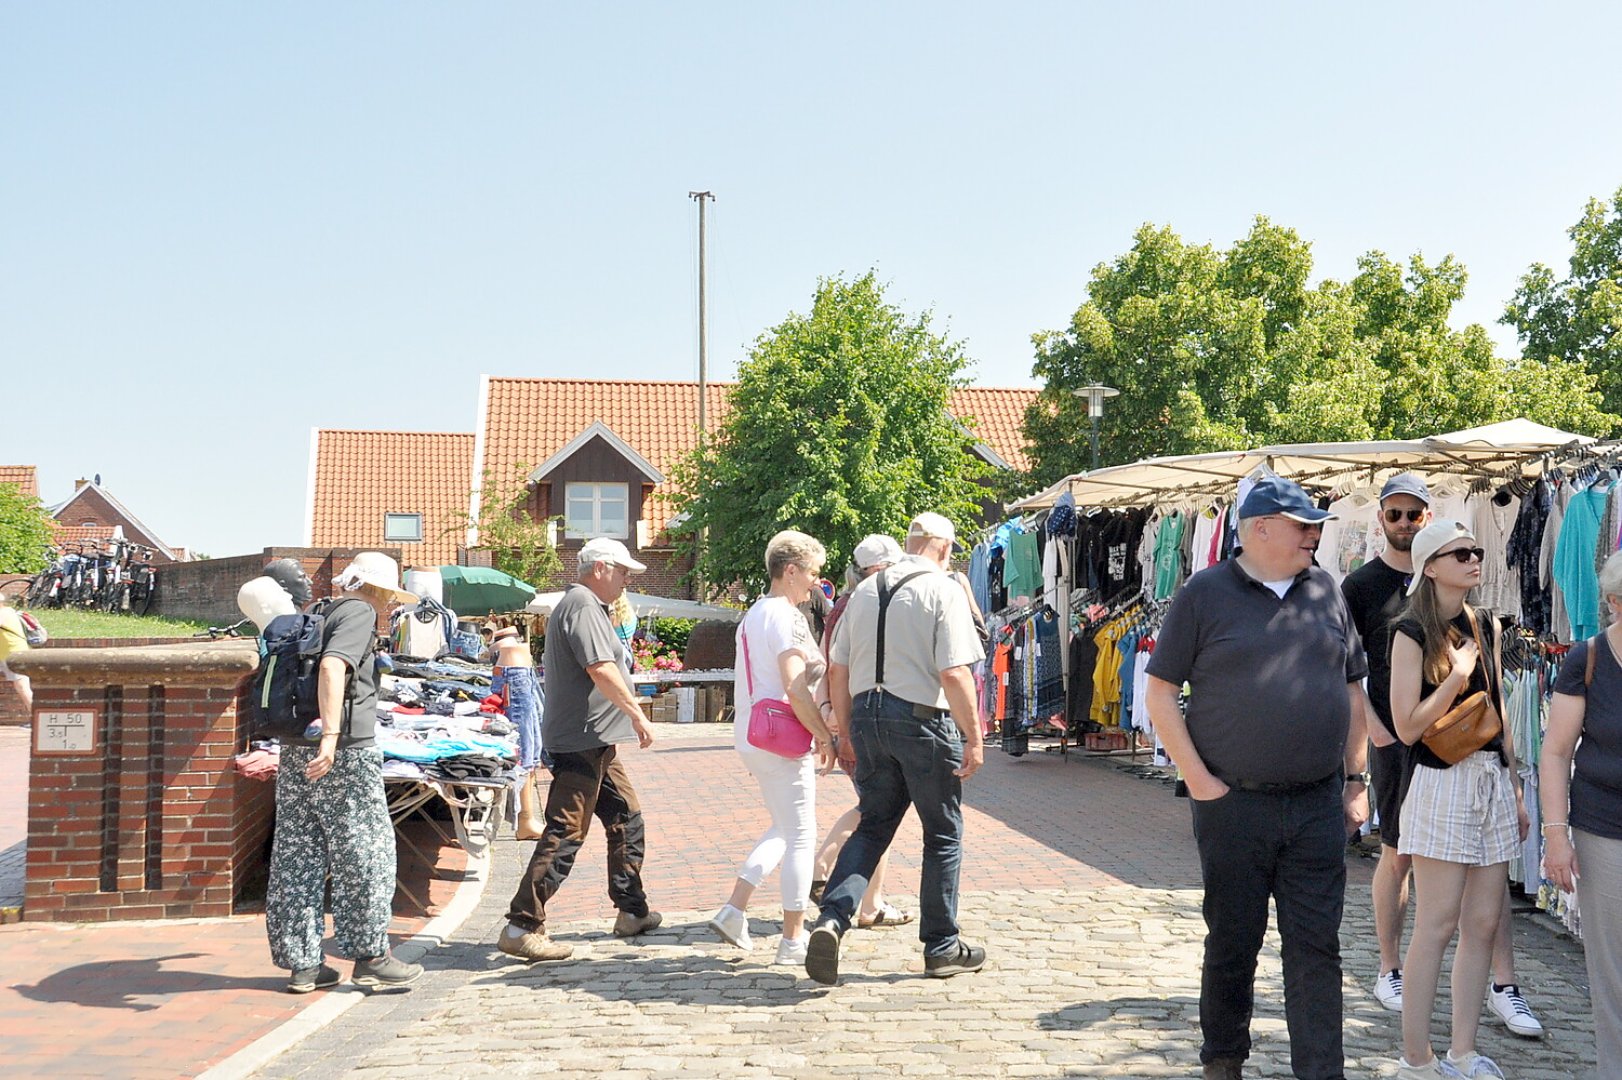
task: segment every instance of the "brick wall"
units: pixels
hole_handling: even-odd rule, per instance
[[[267,562],[284,557],[298,560],[311,579],[315,598],[330,596],[332,579],[362,550],[378,550],[400,561],[401,549],[315,548],[267,547],[261,553],[167,565],[159,573],[159,585],[153,613],[177,618],[202,619],[221,624],[237,621],[241,616],[236,606],[236,594],[243,584],[260,575]]]
[[[274,786],[240,778],[230,766],[239,739],[239,705],[254,658],[247,646],[188,644],[175,650],[120,649],[80,653],[83,664],[49,668],[43,654],[31,665],[38,710],[98,710],[97,745],[92,752],[60,755],[31,754],[24,915],[25,920],[90,921],[228,915],[242,880],[263,876],[259,864],[271,826]]]
[[[44,648],[64,648],[73,647],[92,648],[189,643],[194,640],[190,638],[81,638],[53,639],[48,641]],[[0,680],[0,726],[25,726],[31,722],[31,716],[24,710],[20,696],[14,684],[7,680]]]
[[[691,556],[679,555],[672,549],[640,549],[630,548],[633,558],[647,565],[648,570],[632,579],[629,587],[636,592],[674,599],[694,599],[692,587],[681,579],[693,569]],[[578,539],[564,539],[558,544],[558,554],[562,563],[561,584],[575,580],[578,575],[578,554],[585,541]]]

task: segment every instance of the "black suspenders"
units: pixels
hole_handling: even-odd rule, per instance
[[[927,570],[918,570],[904,576],[891,587],[886,587],[885,580],[881,572],[878,588],[879,603],[876,642],[875,679],[874,692],[883,692],[885,653],[885,635],[888,607],[894,594],[912,580],[932,572]]]

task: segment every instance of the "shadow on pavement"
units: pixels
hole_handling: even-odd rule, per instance
[[[205,954],[192,953],[134,960],[112,960],[77,965],[49,975],[36,984],[19,984],[10,988],[25,998],[48,1003],[71,1003],[89,1007],[148,1011],[159,1008],[159,1003],[141,1000],[224,990],[261,990],[277,993],[285,988],[285,977],[247,978],[163,967],[166,962],[196,959]]]

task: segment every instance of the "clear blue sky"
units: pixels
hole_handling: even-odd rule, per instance
[[[711,188],[711,374],[726,378],[758,332],[806,306],[817,276],[876,267],[908,309],[932,308],[975,359],[982,385],[1030,384],[1030,333],[1066,324],[1095,264],[1119,255],[1145,220],[1226,246],[1261,212],[1312,240],[1319,276],[1349,277],[1359,252],[1455,254],[1472,273],[1460,321],[1492,323],[1529,262],[1565,265],[1568,229],[1586,199],[1622,186],[1622,8],[1615,4],[1306,4],[938,3],[698,4],[12,3],[0,8],[0,340],[5,422],[0,461],[38,464],[47,502],[94,472],[166,541],[223,556],[302,540],[308,435],[312,426],[472,431],[478,374],[685,379],[696,377],[696,218],[688,190]]]

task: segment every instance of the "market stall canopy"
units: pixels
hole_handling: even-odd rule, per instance
[[[1434,478],[1452,474],[1469,482],[1480,480],[1503,482],[1535,471],[1546,460],[1567,455],[1596,440],[1519,419],[1415,441],[1382,441],[1280,445],[1247,450],[1154,458],[1069,476],[1042,491],[1007,505],[1010,511],[1027,512],[1050,508],[1065,490],[1083,507],[1126,507],[1231,494],[1239,480],[1262,466],[1315,490],[1339,490],[1380,483],[1396,472],[1413,471]]]
[[[744,613],[739,609],[679,599],[657,597],[627,590],[626,595],[638,619],[651,616],[702,620],[739,621]],[[561,591],[537,593],[523,610],[532,614],[549,614],[565,594]]]
[[[481,615],[521,611],[536,594],[534,587],[499,570],[479,567],[441,566],[439,570],[442,578],[444,605],[460,615]]]

